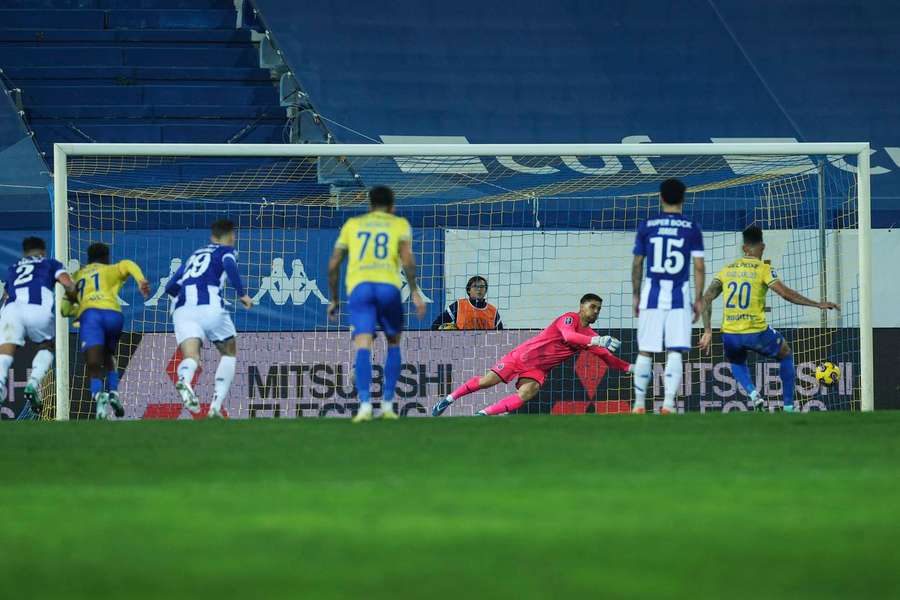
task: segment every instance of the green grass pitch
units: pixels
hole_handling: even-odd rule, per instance
[[[616,416],[412,419],[356,425],[340,420],[247,421],[242,422],[8,423],[0,435],[0,585],[6,598],[446,598],[622,598],[886,598],[900,591],[900,413],[773,415],[688,415],[671,418]]]

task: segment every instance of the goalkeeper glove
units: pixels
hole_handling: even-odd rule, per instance
[[[78,311],[79,305],[70,301],[69,299],[65,298],[61,301],[60,310],[62,317],[70,318],[75,317]]]
[[[613,353],[617,352],[621,345],[621,342],[617,339],[611,336],[593,336],[589,345],[603,347]]]

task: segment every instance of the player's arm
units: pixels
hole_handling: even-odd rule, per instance
[[[592,336],[584,334],[578,332],[574,318],[561,318],[556,321],[555,325],[558,330],[567,344],[584,349],[601,346],[609,347],[612,341],[619,342],[609,336]]]
[[[503,330],[504,326],[500,315],[499,310],[498,310],[495,316],[495,321],[494,326],[495,330]]]
[[[412,248],[412,243],[411,239],[401,239],[399,243],[399,253],[401,264],[407,279],[410,291],[410,296],[416,308],[418,318],[424,318],[426,307],[423,299],[419,291],[416,280],[416,263]]]
[[[796,291],[788,287],[779,280],[775,280],[770,283],[768,287],[787,301],[798,305],[814,307],[825,310],[840,310],[839,305],[826,301],[818,302],[808,298]]]
[[[145,299],[150,297],[150,289],[149,282],[138,265],[134,262],[130,260],[121,260],[117,265],[118,273],[123,280],[130,276],[137,282],[140,292]]]
[[[328,279],[330,298],[330,302],[327,311],[328,317],[333,320],[336,319],[339,305],[339,289],[340,267],[347,254],[347,246],[341,245],[339,237],[338,245],[336,245],[329,260],[328,267]]]
[[[631,372],[632,368],[632,365],[626,361],[619,358],[612,354],[607,348],[598,346],[589,346],[587,350],[600,358],[610,367],[623,372]]]
[[[184,274],[187,260],[182,262],[182,263],[176,271],[170,278],[165,288],[165,292],[169,297],[175,298],[180,294],[181,288],[180,282]]]
[[[694,281],[695,289],[695,299],[693,307],[693,322],[697,322],[700,318],[704,308],[704,294],[703,290],[705,285],[705,261],[702,255],[696,256],[692,255]]]
[[[718,278],[714,278],[702,297],[703,308],[702,313],[704,332],[701,337],[698,345],[700,349],[708,354],[711,348],[712,334],[711,322],[712,310],[712,302],[723,292],[723,287],[722,283]]]
[[[235,255],[231,252],[227,252],[222,258],[223,264],[223,268],[229,282],[234,288],[237,295],[242,304],[246,309],[250,309],[253,305],[253,301],[247,294],[245,289],[238,269]]]
[[[645,257],[642,255],[634,255],[633,260],[631,274],[633,293],[633,313],[636,318],[639,313],[642,280],[644,271],[644,261]]]

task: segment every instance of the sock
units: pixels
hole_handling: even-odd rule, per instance
[[[194,359],[190,358],[185,358],[178,364],[177,371],[179,380],[184,382],[190,385],[192,381],[198,365]]]
[[[102,379],[98,378],[90,378],[90,388],[91,396],[93,397],[97,394],[101,393],[103,390],[103,383]]]
[[[384,366],[384,392],[382,406],[382,410],[393,410],[393,402],[395,394],[395,390],[401,369],[401,351],[399,346],[389,346],[387,350],[387,354]]]
[[[513,394],[483,409],[483,412],[489,415],[497,415],[502,414],[516,410],[522,406],[524,402],[517,394]]]
[[[480,376],[474,376],[468,380],[449,395],[452,400],[456,400],[464,396],[477,391],[480,389],[479,382],[481,378]]]
[[[14,357],[10,355],[0,354],[0,386],[5,386],[7,383],[9,370],[12,365],[14,361]]]
[[[634,407],[641,408],[645,408],[645,402],[648,388],[651,377],[653,360],[650,356],[638,355],[635,364],[633,374],[633,385],[635,398]]]
[[[215,375],[215,386],[214,399],[212,405],[216,410],[221,409],[222,404],[229,391],[234,377],[236,366],[236,357],[228,356],[221,356]]]
[[[107,391],[112,392],[117,392],[118,388],[119,380],[119,374],[117,370],[113,370],[107,373],[106,383],[107,387]]]
[[[741,386],[751,397],[751,402],[755,401],[758,394],[755,387],[752,382],[749,369],[745,363],[731,363],[732,372],[736,380]]]
[[[356,384],[358,392],[360,403],[370,403],[370,391],[372,376],[371,350],[364,348],[360,348],[356,350],[355,366]]]
[[[54,357],[53,352],[43,349],[37,352],[33,360],[31,373],[29,378],[29,382],[36,387],[38,387],[53,363]]]
[[[793,405],[796,373],[795,372],[794,358],[792,353],[780,360],[779,375],[782,383],[783,391],[783,401],[785,410],[793,410]]]
[[[666,361],[664,385],[664,408],[673,410],[675,406],[675,399],[680,388],[683,375],[683,360],[681,352],[668,352]]]

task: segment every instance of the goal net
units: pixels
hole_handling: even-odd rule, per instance
[[[684,211],[704,229],[708,283],[718,270],[741,255],[740,232],[754,222],[765,231],[766,255],[784,283],[812,299],[838,302],[840,313],[795,306],[770,293],[766,317],[793,347],[797,369],[797,401],[803,410],[871,409],[871,329],[868,312],[868,156],[865,144],[645,144],[629,145],[482,146],[478,145],[291,145],[287,146],[197,145],[57,145],[55,181],[55,239],[57,256],[75,272],[93,241],[109,244],[113,261],[134,259],[151,283],[151,297],[144,301],[132,280],[120,290],[126,327],[117,354],[126,418],[189,418],[173,387],[178,355],[165,286],[182,261],[209,240],[209,223],[226,216],[238,225],[238,265],[255,307],[243,310],[230,288],[224,294],[238,331],[237,373],[224,409],[232,418],[349,416],[357,409],[346,311],[335,324],[327,319],[327,262],[344,219],[366,210],[366,189],[382,183],[396,190],[397,212],[412,223],[420,284],[429,310],[421,322],[408,310],[397,399],[403,415],[426,415],[439,398],[473,375],[485,372],[510,350],[565,312],[577,309],[581,295],[593,291],[605,300],[595,328],[623,340],[618,355],[632,362],[637,354],[630,273],[637,223],[659,212],[658,186],[663,179],[677,176],[689,186]],[[614,413],[627,411],[632,399],[631,377],[610,371],[592,355],[583,351],[553,371],[538,396],[519,411],[531,413]],[[714,344],[710,356],[693,349],[686,358],[679,407],[688,411],[746,410],[747,400],[724,359],[719,331],[723,304],[720,298],[713,307]],[[77,342],[77,323],[60,322],[55,401],[45,417],[90,418],[94,411]],[[432,325],[451,302],[467,298],[466,283],[475,274],[488,280],[487,300],[498,309],[504,329],[495,331],[433,330]],[[774,408],[782,401],[777,360],[752,356],[750,370],[761,393]],[[212,398],[217,350],[207,342],[195,386],[205,411]],[[453,406],[450,415],[468,415],[511,391],[511,384],[468,396]],[[826,388],[815,381],[814,369],[825,360],[839,365],[840,383]],[[380,399],[384,338],[376,342],[373,400]],[[662,364],[656,364],[648,399],[662,401]]]

